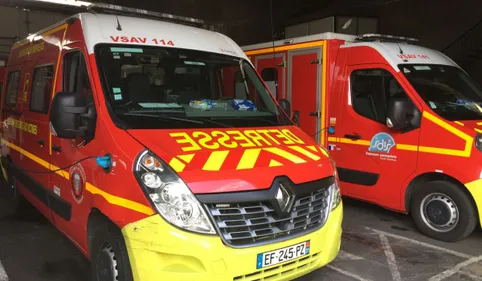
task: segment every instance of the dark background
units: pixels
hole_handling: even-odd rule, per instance
[[[199,18],[204,20],[209,28],[223,33],[231,37],[241,46],[269,41],[273,38],[283,39],[285,26],[331,16],[358,16],[379,18],[379,33],[418,38],[422,45],[445,52],[464,67],[476,80],[482,82],[482,56],[479,56],[482,52],[482,0],[330,0],[272,0],[272,9],[270,0],[104,0],[95,2],[101,2]],[[78,11],[61,5],[53,5],[25,0],[0,0],[0,38],[22,37],[43,27],[42,22],[34,19],[38,13],[47,12],[59,13],[61,18]],[[12,23],[8,24],[2,21],[2,8],[7,17],[12,15],[11,9],[19,9],[18,21],[27,25],[21,29],[15,37],[11,33]],[[8,49],[3,51],[4,56],[8,53]],[[8,37],[1,33],[9,33]]]

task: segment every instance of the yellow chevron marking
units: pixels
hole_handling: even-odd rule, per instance
[[[321,159],[321,157],[310,152],[301,147],[297,146],[290,146],[288,147],[310,158],[315,161],[317,161]]]
[[[169,163],[170,166],[177,172],[182,172],[184,169],[186,165],[183,163],[178,159],[174,157]]]
[[[323,155],[329,158],[330,158],[329,154],[326,150],[321,147],[319,148]]]
[[[189,154],[185,155],[178,155],[178,159],[179,158],[184,161],[184,162],[189,163],[191,162],[195,155],[196,154]]]
[[[453,122],[459,125],[464,126],[464,124],[463,123],[458,121],[455,121]]]
[[[478,129],[479,128],[474,128],[475,131],[479,133],[482,133],[482,130]]]
[[[229,151],[213,151],[204,166],[202,170],[213,171],[219,171],[221,167],[229,153]]]
[[[257,148],[259,149],[246,149],[243,154],[239,163],[238,162],[237,170],[246,169],[250,169],[254,168],[255,165],[261,151],[261,149]]]
[[[269,167],[277,167],[282,166],[284,165],[275,160],[271,160],[269,164]]]
[[[318,152],[317,148],[314,146],[309,146],[305,147],[315,152]]]
[[[265,151],[267,151],[291,161],[296,164],[306,163],[306,160],[303,159],[293,154],[275,147],[271,147],[269,148],[264,148]]]

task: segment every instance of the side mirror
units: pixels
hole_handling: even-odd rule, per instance
[[[293,111],[293,116],[292,121],[298,126],[299,126],[300,116],[300,112],[298,111]]]
[[[292,114],[291,107],[291,106],[290,102],[286,99],[282,99],[278,101],[280,102],[279,103],[281,107],[286,113],[291,119]]]
[[[386,125],[391,129],[405,131],[409,130],[412,128],[418,128],[420,124],[421,119],[421,115],[418,109],[416,108],[411,100],[407,98],[393,98],[388,101],[387,112]]]
[[[95,110],[93,106],[88,104],[87,97],[78,93],[60,92],[54,96],[52,103],[50,115],[50,127],[52,134],[60,138],[71,139],[78,137],[83,137],[88,138],[93,131],[93,120],[95,120]]]

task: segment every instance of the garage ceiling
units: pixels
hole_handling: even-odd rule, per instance
[[[92,2],[100,2],[137,8],[201,18],[207,21],[222,22],[228,22],[235,21],[240,18],[236,16],[236,10],[248,10],[252,14],[262,14],[266,17],[270,17],[269,10],[270,0],[245,0],[241,1],[233,0],[164,0],[160,1],[156,0],[140,0],[136,1],[128,0],[105,0],[99,1],[93,0]],[[281,16],[283,19],[302,16],[322,10],[342,7],[346,10],[356,7],[365,6],[374,6],[404,0],[308,0],[298,1],[294,6],[292,0],[272,0],[275,15]],[[77,9],[65,5],[51,4],[46,3],[45,0],[0,0],[0,6],[20,7],[32,9],[39,9],[57,12],[71,13]],[[83,2],[72,0],[50,0],[54,2]]]

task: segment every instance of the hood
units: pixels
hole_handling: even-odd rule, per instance
[[[249,191],[269,188],[276,176],[288,176],[295,184],[317,180],[333,175],[334,171],[328,152],[297,127],[293,126],[280,127],[209,129],[153,130],[127,130],[131,135],[171,166],[187,184],[194,194],[218,193],[229,192]]]
[[[482,134],[482,120],[460,120],[458,121],[453,121],[453,126],[462,132],[463,135],[466,135],[466,138],[470,139],[474,139],[477,134],[478,133]]]
[[[482,133],[482,120],[463,120],[459,121],[455,121],[454,123],[455,123],[462,126],[463,130],[467,133],[471,135],[475,135],[474,131],[475,132],[477,132]]]

